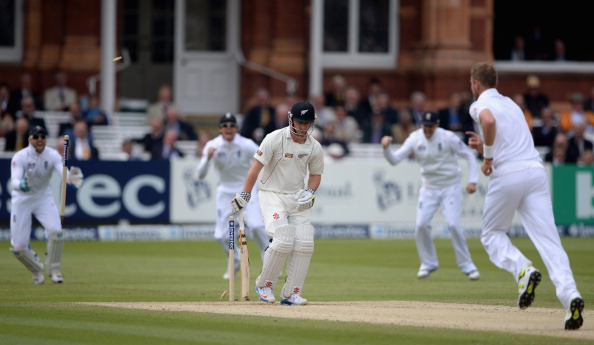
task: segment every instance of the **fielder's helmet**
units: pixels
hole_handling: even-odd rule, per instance
[[[314,123],[316,119],[315,109],[312,104],[306,101],[299,101],[293,105],[289,113],[291,120],[301,122],[310,123]]]

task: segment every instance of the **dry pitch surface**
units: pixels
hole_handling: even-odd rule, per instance
[[[367,301],[335,302],[312,302],[305,306],[283,306],[279,304],[266,304],[260,301],[238,302],[221,302],[165,302],[83,303],[85,304],[124,308],[167,311],[180,311],[263,316],[285,318],[353,322],[363,322],[404,326],[414,326],[500,332],[522,334],[530,334],[555,337],[587,339],[594,339],[594,323],[589,312],[584,310],[584,324],[579,331],[567,331],[563,329],[565,312],[560,308],[556,309],[542,308],[529,308],[525,310],[504,306],[475,305],[412,301]]]

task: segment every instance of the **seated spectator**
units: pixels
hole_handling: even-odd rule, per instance
[[[313,106],[316,112],[316,125],[323,128],[326,123],[334,121],[336,117],[334,111],[333,106],[330,106],[324,102],[326,102],[323,94],[322,93],[311,95],[309,101]]]
[[[15,151],[15,152],[27,146],[28,146],[28,135],[30,127],[28,119],[25,117],[21,117],[16,120],[14,129],[10,131],[6,134],[5,145],[5,151],[10,152]]]
[[[85,119],[84,115],[81,110],[78,102],[72,102],[69,107],[69,121],[60,123],[58,133],[59,136],[69,135],[71,137],[73,136],[73,132],[74,124],[77,122]]]
[[[134,149],[134,144],[133,140],[129,139],[127,139],[122,142],[122,151],[126,157],[125,160],[130,161],[144,161],[143,157],[137,154]]]
[[[16,118],[25,117],[28,119],[30,128],[37,126],[41,126],[43,128],[47,131],[45,120],[41,117],[37,117],[37,113],[34,99],[29,96],[22,98],[21,105],[21,109],[16,114]]]
[[[529,109],[525,106],[524,99],[523,95],[519,94],[515,94],[513,97],[513,101],[519,106],[523,113],[527,124],[528,124],[529,129],[532,130],[533,126],[532,119],[532,114]]]
[[[392,107],[390,98],[388,92],[383,91],[378,94],[372,107],[372,113],[381,113],[386,121],[391,125],[398,121],[398,113],[396,109]]]
[[[193,126],[189,123],[181,120],[179,112],[176,107],[168,107],[165,113],[165,117],[164,126],[165,131],[170,130],[170,129],[175,131],[177,135],[177,140],[197,140],[198,136]]]
[[[561,39],[555,39],[553,43],[553,49],[552,60],[558,62],[564,62],[569,60],[567,56],[565,42]]]
[[[336,137],[344,141],[349,144],[354,143],[358,143],[361,139],[362,134],[359,128],[357,121],[352,117],[348,115],[345,106],[341,104],[337,104],[334,108],[334,112],[336,116],[336,120],[334,122],[336,133]]]
[[[160,86],[158,91],[157,98],[157,102],[150,104],[147,110],[147,122],[150,123],[151,119],[156,117],[161,120],[165,120],[165,112],[168,107],[176,107],[172,100],[172,90],[170,86],[166,84]]]
[[[548,107],[546,107],[541,110],[541,117],[542,125],[533,128],[532,133],[534,141],[535,146],[551,147],[557,134],[560,131],[556,123],[555,115],[552,109]]]
[[[569,133],[570,131],[574,129],[575,125],[579,123],[586,122],[587,126],[594,126],[594,112],[584,110],[584,101],[583,97],[581,93],[574,93],[570,99],[571,105],[571,109],[560,112],[560,127],[565,133]]]
[[[545,161],[554,164],[552,165],[557,165],[564,164],[566,161],[567,150],[568,146],[568,141],[567,136],[564,132],[559,132],[556,136],[554,141],[553,146],[551,146],[550,150],[545,156]]]
[[[155,144],[155,146],[152,152],[151,159],[175,159],[184,157],[183,152],[179,150],[176,146],[176,142],[178,137],[178,133],[173,129],[167,129],[163,137],[163,140]]]
[[[587,140],[584,136],[587,126],[585,122],[575,124],[573,135],[569,138],[568,143],[567,151],[566,162],[576,163],[581,159],[585,151],[591,151],[594,149],[592,141]]]
[[[514,37],[513,44],[510,55],[510,60],[513,61],[520,62],[532,59],[531,55],[527,52],[525,41],[523,37],[518,35]]]
[[[463,116],[462,108],[463,100],[463,95],[459,92],[453,92],[450,94],[448,106],[439,110],[438,113],[440,127],[454,132],[463,138],[466,131],[473,131],[473,125],[472,120],[468,117]]]
[[[89,133],[87,121],[81,120],[74,124],[74,130],[73,128],[74,138],[70,137],[73,155],[72,158],[74,160],[82,161],[99,159],[99,154],[98,149],[94,146],[92,138]]]
[[[368,80],[368,92],[366,96],[360,102],[360,107],[363,115],[360,122],[360,128],[363,123],[368,116],[372,111],[372,106],[375,102],[377,95],[384,90],[380,80],[377,78],[373,77]]]
[[[267,89],[261,88],[256,91],[255,99],[256,97],[256,105],[252,107],[246,112],[240,131],[241,136],[251,139],[258,144],[261,142],[264,136],[264,129],[272,118],[275,111],[273,106],[270,103],[270,95]]]
[[[108,117],[106,113],[100,106],[99,97],[96,95],[91,95],[89,99],[89,107],[83,111],[84,118],[87,122],[88,126],[91,127],[97,125],[109,125]]]
[[[413,123],[412,118],[410,114],[407,109],[405,109],[400,111],[399,116],[398,122],[391,127],[392,135],[395,144],[402,144],[410,134],[416,130],[417,126]]]
[[[345,92],[345,101],[344,106],[347,112],[348,116],[349,116],[355,119],[359,127],[361,127],[366,116],[366,111],[361,104],[361,99],[359,91],[353,87],[348,87]]]
[[[77,94],[75,90],[67,86],[67,78],[66,73],[62,71],[58,71],[55,75],[55,81],[56,85],[46,90],[43,97],[44,103],[44,107],[46,111],[67,111],[70,104],[76,102],[77,98]]]
[[[150,118],[150,132],[146,134],[142,138],[138,139],[134,139],[134,141],[142,145],[145,152],[150,154],[152,156],[154,155],[154,151],[162,140],[164,135],[163,124],[163,120],[156,117]]]
[[[526,85],[527,87],[525,92],[523,95],[524,99],[524,103],[534,117],[538,118],[541,116],[540,114],[543,108],[549,105],[549,101],[548,96],[540,91],[540,79],[535,75],[529,75],[526,80]]]
[[[269,121],[268,125],[264,129],[264,137],[270,133],[278,129],[284,128],[284,127],[288,126],[288,113],[290,110],[290,106],[286,103],[282,103],[277,105],[275,109],[274,118],[273,120]]]
[[[330,85],[330,90],[327,91],[324,96],[325,99],[324,104],[329,107],[333,107],[338,103],[344,103],[345,99],[345,93],[347,86],[346,79],[342,76],[337,74],[332,77]]]
[[[411,116],[413,121],[417,127],[421,128],[422,118],[423,114],[427,111],[426,107],[427,99],[426,95],[420,91],[414,91],[410,96],[409,100],[410,104],[408,110]]]
[[[322,140],[320,140],[320,144],[329,151],[328,153],[335,158],[341,158],[349,154],[349,145],[344,139],[337,135],[341,133],[337,130],[335,122],[328,122],[324,127],[323,131]],[[339,148],[337,151],[337,146]]]
[[[382,137],[387,135],[391,135],[391,127],[393,123],[386,118],[383,112],[375,111],[368,115],[368,118],[364,122],[362,131],[363,131],[362,143],[366,143],[379,144]]]
[[[31,75],[26,72],[21,75],[20,80],[20,84],[18,88],[12,90],[9,99],[8,108],[8,112],[14,116],[16,116],[17,112],[22,109],[22,100],[26,97],[30,97],[33,101],[34,107],[39,110],[43,110],[43,104],[37,92],[33,91],[33,84]],[[34,126],[31,122],[30,126]]]

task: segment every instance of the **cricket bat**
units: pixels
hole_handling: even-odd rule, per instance
[[[233,302],[235,300],[234,296],[235,280],[234,282],[235,274],[235,268],[234,270],[235,265],[234,261],[235,253],[234,255],[235,249],[235,245],[234,241],[235,233],[235,221],[233,216],[229,216],[229,257],[228,261],[229,267],[228,266],[229,276],[229,286],[228,291],[229,297],[229,301]]]
[[[240,266],[241,288],[241,294],[240,299],[243,301],[249,301],[250,270],[249,255],[243,219],[243,215],[240,215],[239,220],[239,229],[240,251]]]

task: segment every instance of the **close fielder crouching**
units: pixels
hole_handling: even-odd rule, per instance
[[[49,183],[54,171],[61,177],[63,164],[61,155],[54,149],[46,146],[47,131],[42,127],[36,126],[29,131],[29,145],[16,153],[13,157],[11,163],[11,182],[12,190],[11,195],[12,203],[10,223],[11,231],[11,250],[14,255],[26,268],[33,273],[33,284],[43,284],[45,280],[44,275],[44,268],[48,269],[47,274],[54,283],[62,283],[61,260],[65,236],[60,220],[59,210],[54,201]],[[44,228],[47,241],[47,259],[44,265],[29,244],[32,224],[32,215],[34,215]],[[76,188],[81,187],[83,180],[83,175],[80,169],[72,166],[68,174],[66,182]]]

